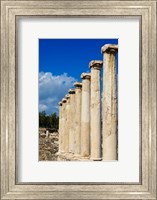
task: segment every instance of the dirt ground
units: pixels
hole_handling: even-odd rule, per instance
[[[48,137],[47,135],[46,137],[46,133],[42,132],[42,134],[40,131],[39,136],[39,160],[42,161],[57,161],[57,157],[58,157],[56,153],[58,152],[58,148],[59,146],[58,141],[59,143],[58,139],[58,135],[60,135],[56,132],[57,133],[49,133]]]

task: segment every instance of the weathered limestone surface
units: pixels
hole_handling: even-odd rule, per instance
[[[73,152],[77,155],[78,155],[82,152],[80,152],[81,148],[80,144],[81,140],[81,103],[82,87],[82,83],[78,82],[75,82],[74,85],[76,87],[75,90],[75,143],[74,141],[75,147],[75,152]]]
[[[63,140],[62,142],[62,133],[63,135],[62,130],[62,110],[63,106],[62,108],[62,102],[57,103],[59,104],[59,154],[61,152],[61,148]]]
[[[91,70],[91,73],[81,73],[82,83],[78,82],[74,83],[75,89],[70,89],[68,94],[63,99],[59,104],[60,108],[59,115],[59,145],[58,160],[78,160],[82,161],[90,159],[94,161],[103,160],[118,160],[117,141],[118,126],[117,107],[117,85],[116,62],[116,54],[118,51],[118,45],[108,44],[102,47],[103,58],[103,62],[99,60],[94,60],[89,63],[89,66]],[[103,63],[103,98],[101,101],[100,88],[100,71],[102,67]],[[100,118],[102,113],[102,119]]]
[[[70,114],[69,119],[70,117],[69,121],[70,121],[69,138],[69,151],[70,153],[74,153],[75,146],[74,145],[75,128],[75,91],[74,89],[70,89],[69,91],[70,99]]]
[[[90,151],[90,80],[91,76],[90,73],[83,73],[81,74],[82,82],[82,99],[81,116],[81,156],[84,157],[89,157]]]
[[[69,119],[70,115],[70,95],[67,94],[65,97],[67,99],[66,106],[66,118],[65,131],[66,129],[65,134],[65,138],[64,136],[65,142],[65,152],[68,153],[69,151],[69,136],[70,122],[70,117]]]
[[[61,147],[61,152],[65,153],[65,140],[66,126],[66,105],[67,99],[63,98],[62,101],[62,125],[63,129],[62,136],[61,142],[62,140]]]
[[[100,99],[100,70],[102,66],[102,61],[96,60],[92,61],[91,61],[89,65],[91,69],[91,107],[90,105],[91,113],[91,124],[90,122],[91,130],[91,154],[90,159],[93,160],[101,160],[101,121],[100,104],[101,100]]]
[[[104,45],[102,48],[103,57],[104,63],[103,86],[103,137],[103,160],[117,160],[117,90],[116,69],[116,54],[118,50],[118,46],[116,45]]]

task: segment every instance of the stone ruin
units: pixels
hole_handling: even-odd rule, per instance
[[[118,158],[117,136],[118,132],[117,93],[117,86],[116,63],[116,54],[118,51],[118,46],[116,45],[107,44],[102,47],[103,61],[97,60],[92,60],[89,64],[91,71],[90,73],[81,73],[82,82],[78,82],[74,83],[75,89],[70,89],[68,94],[59,103],[59,143],[58,160],[89,160],[94,161],[117,160]],[[103,98],[101,103],[100,86],[100,71],[103,65]],[[102,112],[102,121],[101,118],[101,110]]]
[[[50,161],[54,160],[52,161],[57,161],[58,155],[57,155],[59,144],[58,145],[59,141],[58,142],[59,138],[59,133],[57,132],[50,132],[50,130],[45,128],[39,128],[39,159],[40,161],[44,160],[46,161],[50,160]]]

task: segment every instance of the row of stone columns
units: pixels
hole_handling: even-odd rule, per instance
[[[118,130],[117,125],[118,122],[117,117],[117,91],[116,58],[116,54],[118,50],[118,45],[104,45],[102,48],[103,57],[103,61],[97,60],[92,61],[88,64],[91,70],[91,73],[81,73],[82,82],[78,82],[74,83],[75,89],[70,89],[69,92],[62,100],[59,104],[59,158],[67,160],[101,160],[117,160],[117,134]],[[103,89],[102,110],[101,107],[100,82],[100,71],[103,65]],[[102,121],[101,118],[101,112],[102,114]]]

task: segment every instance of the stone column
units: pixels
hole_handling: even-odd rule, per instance
[[[93,160],[101,160],[101,121],[100,102],[101,104],[100,91],[100,70],[102,67],[102,61],[98,60],[95,60],[90,62],[89,66],[91,69],[91,108],[91,121],[90,125],[91,129],[91,152],[90,159]]]
[[[81,115],[81,156],[87,158],[89,157],[90,153],[90,80],[91,76],[90,73],[83,73],[81,74],[82,82],[82,98]]]
[[[70,114],[69,119],[70,117],[69,121],[70,121],[69,138],[69,151],[70,153],[74,153],[74,146],[75,148],[74,143],[75,127],[75,119],[74,121],[75,117],[75,89],[71,89],[69,90],[70,100]]]
[[[49,136],[49,130],[46,130],[46,138],[50,137]]]
[[[62,101],[62,133],[61,138],[62,136],[61,142],[62,140],[61,147],[61,152],[64,153],[65,153],[65,143],[66,129],[66,105],[67,99],[63,98]]]
[[[80,147],[81,137],[81,99],[82,87],[82,83],[78,82],[75,82],[74,85],[76,87],[75,90],[75,152],[74,152],[76,156],[79,155],[80,155],[81,151],[80,153],[81,145]]]
[[[62,108],[62,102],[60,102],[58,103],[59,107],[59,152],[60,154],[62,147],[61,149],[62,143],[62,110],[63,106]]]
[[[102,48],[104,67],[103,65],[104,70],[103,79],[103,160],[117,160],[117,136],[118,128],[117,123],[118,125],[117,114],[117,85],[116,64],[116,54],[118,51],[118,47],[117,45],[113,45],[107,44],[109,45],[104,45]]]
[[[70,113],[70,96],[68,94],[64,97],[67,99],[66,106],[66,122],[65,126],[66,130],[65,135],[65,152],[68,153],[69,153],[69,131],[70,123],[69,119]]]

